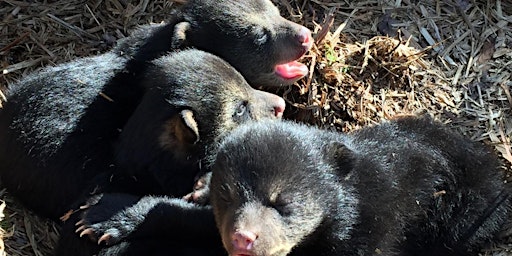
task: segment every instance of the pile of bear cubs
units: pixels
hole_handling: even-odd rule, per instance
[[[28,76],[8,89],[6,105],[0,111],[0,177],[2,186],[36,213],[60,222],[61,231],[55,255],[232,255],[263,256],[298,255],[476,255],[486,243],[498,237],[510,213],[510,189],[502,180],[499,161],[490,149],[451,132],[425,115],[400,117],[345,135],[281,119],[286,104],[280,96],[252,88],[290,85],[307,74],[309,69],[298,61],[314,43],[309,29],[282,18],[270,0],[191,0],[174,13],[166,24],[142,26],[106,53],[47,68]]]

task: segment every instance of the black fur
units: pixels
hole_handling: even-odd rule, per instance
[[[190,2],[174,15],[167,24],[146,26],[133,33],[110,52],[99,56],[81,59],[39,72],[26,78],[8,92],[8,101],[0,116],[0,142],[5,149],[1,156],[2,167],[1,174],[4,185],[17,194],[35,194],[57,184],[50,173],[72,168],[79,162],[86,169],[105,169],[104,162],[94,167],[88,159],[90,155],[109,155],[108,148],[138,103],[144,88],[138,86],[141,74],[147,66],[146,61],[156,58],[170,50],[194,46],[215,53],[228,59],[256,85],[277,85],[275,75],[270,79],[274,66],[300,57],[309,46],[303,46],[295,39],[301,30],[300,26],[283,19],[269,0],[244,1],[242,5],[237,1],[215,1],[197,0]],[[45,215],[54,215],[43,208],[60,209],[76,196],[84,176],[70,177],[61,184],[69,184],[68,192],[60,202],[47,201],[40,197],[36,200],[22,198],[31,208]],[[95,138],[89,141],[84,139],[78,148],[74,142],[68,142],[70,134]],[[32,173],[25,175],[28,169],[50,169],[43,178]],[[260,30],[269,32],[265,43],[258,39]],[[105,146],[101,148],[91,146],[101,140]],[[256,10],[261,23],[248,17],[255,16]],[[88,113],[102,109],[102,116]],[[100,97],[100,92],[115,101],[111,102],[104,97]],[[87,180],[96,173],[85,173]],[[46,195],[50,199],[55,196],[50,193]],[[263,22],[274,19],[275,23]],[[83,151],[76,154],[68,154],[76,151]],[[269,78],[261,81],[262,76]]]
[[[54,219],[60,216],[87,186],[93,187],[98,183],[99,173],[107,174],[114,170],[128,165],[130,170],[149,168],[161,169],[158,162],[147,163],[153,156],[144,153],[144,149],[130,141],[131,128],[146,122],[158,124],[156,120],[151,119],[150,109],[142,109],[156,106],[139,105],[143,95],[158,94],[141,85],[149,61],[173,50],[190,47],[196,47],[224,57],[255,85],[276,85],[289,83],[293,80],[280,80],[274,73],[274,66],[299,58],[312,44],[299,43],[301,36],[311,37],[303,27],[283,19],[269,0],[234,1],[192,0],[175,13],[167,24],[145,26],[136,31],[129,37],[123,40],[110,52],[97,56],[80,59],[41,71],[25,78],[7,91],[7,101],[0,113],[0,178],[3,185],[26,205],[37,213]],[[151,183],[139,182],[141,191],[153,192]],[[163,75],[154,72],[147,75],[156,83]],[[113,152],[113,144],[121,144],[122,152]],[[207,74],[200,74],[199,70],[190,69],[192,73],[208,78]],[[155,127],[148,125],[144,129],[150,130]],[[171,183],[165,187],[175,186]],[[133,118],[134,113],[139,119]]]
[[[36,213],[56,219],[65,213],[86,187],[98,183],[95,179],[99,173],[110,173],[114,168],[114,145],[121,131],[142,97],[144,87],[129,86],[138,78],[130,75],[113,77],[115,72],[122,72],[126,60],[110,52],[97,57],[80,59],[64,65],[46,69],[27,77],[8,91],[6,104],[0,111],[0,168],[0,178],[2,185]],[[106,87],[105,82],[113,79]]]
[[[95,174],[94,178],[90,180],[91,186],[81,190],[83,196],[75,196],[75,204],[64,204],[64,210],[75,210],[79,212],[66,216],[66,221],[61,232],[61,238],[57,251],[57,255],[91,255],[100,249],[85,237],[81,240],[75,232],[76,228],[88,229],[87,234],[96,241],[105,231],[111,235],[108,244],[116,244],[136,230],[136,234],[151,233],[140,229],[139,224],[146,226],[159,226],[158,218],[163,215],[147,215],[140,210],[143,205],[152,208],[154,205],[145,203],[146,197],[132,209],[130,200],[108,200],[114,202],[112,207],[105,203],[97,205],[89,202],[86,209],[79,209],[79,204],[85,202],[85,198],[89,195],[101,192],[109,193],[114,192],[129,193],[126,197],[150,195],[166,195],[179,198],[185,196],[193,186],[195,177],[204,171],[200,164],[208,165],[219,139],[236,126],[251,119],[278,118],[284,109],[284,100],[278,96],[251,88],[239,73],[223,60],[213,55],[197,50],[185,50],[165,56],[153,61],[144,74],[141,84],[145,89],[141,95],[141,99],[115,140],[115,147],[109,147],[105,144],[105,139],[113,140],[107,136],[103,139],[89,136],[88,130],[83,130],[83,138],[69,134],[68,138],[77,146],[81,145],[81,140],[95,141],[90,146],[90,163],[104,168],[80,170],[81,162],[71,163],[75,165],[51,178],[52,182],[60,182],[68,177],[75,177],[86,174]],[[144,246],[155,242],[137,239],[132,243],[125,243],[109,250],[112,255],[115,251],[124,252],[128,247],[130,253],[140,250],[136,245]],[[51,202],[61,202],[60,194],[70,193],[65,190],[69,183],[59,187],[46,188],[46,195],[52,194]],[[168,207],[173,215],[173,211],[183,212],[183,216],[191,218],[188,222],[198,222],[192,214],[186,214],[188,208],[181,209],[179,203]],[[124,208],[131,214],[122,216],[135,218],[135,220],[125,220],[113,217]],[[102,117],[102,110],[87,109],[93,117]],[[101,155],[94,155],[94,149],[104,149],[109,154]],[[166,207],[156,207],[156,212],[165,211]],[[106,196],[110,198],[123,198],[126,196]],[[114,111],[123,112],[122,105]],[[42,174],[49,169],[38,169]],[[153,236],[158,237],[159,232],[155,231]],[[146,208],[146,213],[154,210]],[[79,155],[80,151],[70,152]],[[74,227],[81,220],[82,224]],[[109,130],[101,130],[107,134]],[[59,211],[52,208],[47,210]]]
[[[74,225],[68,225],[64,227],[65,233],[60,240],[56,255],[121,255],[125,256],[134,255],[186,255],[217,256],[225,254],[215,223],[212,210],[209,206],[200,206],[175,198],[151,196],[145,196],[141,198],[127,194],[110,193],[97,195],[89,199],[87,203],[87,220],[93,223],[87,228],[93,228],[98,235],[109,234],[107,244],[96,245],[89,241],[77,241],[76,237],[72,235]],[[99,239],[95,234],[91,234],[95,241]]]
[[[187,4],[173,14],[171,19],[165,24],[143,26],[121,42],[112,52],[131,61],[126,66],[127,71],[136,73],[143,69],[146,61],[159,57],[168,51],[192,47],[212,53],[224,59],[239,71],[253,87],[289,85],[296,81],[307,73],[307,68],[301,64],[302,75],[291,78],[281,77],[275,69],[282,64],[293,63],[298,59],[311,47],[313,42],[310,31],[304,27],[281,17],[277,8],[268,0],[251,0],[247,1],[229,0],[190,0]]]
[[[89,76],[74,75],[61,67],[50,69],[27,78],[24,82],[9,93],[7,103],[0,114],[1,174],[2,185],[38,213],[57,219],[70,209],[72,202],[93,192],[102,183],[113,182],[111,190],[145,194],[151,193],[184,196],[190,189],[198,169],[198,163],[205,154],[205,150],[219,135],[246,120],[274,116],[276,106],[284,107],[284,102],[279,97],[250,88],[240,74],[218,57],[195,50],[189,50],[165,56],[148,65],[148,69],[140,81],[140,88],[126,88],[127,84],[115,82],[105,89],[103,83],[94,83],[91,74],[108,76],[108,71],[91,68]],[[165,130],[166,122],[178,117],[182,110],[191,110],[198,124],[200,137],[198,143],[182,141],[173,134]],[[108,70],[118,62],[113,61],[103,65],[83,63],[81,67],[104,67]],[[61,75],[70,81],[80,81],[75,83],[67,83],[58,79]],[[240,108],[246,109],[241,116],[234,115]],[[75,64],[95,60],[91,58],[79,60]],[[164,146],[161,140],[169,140]],[[47,84],[49,77],[52,84]]]
[[[283,108],[282,99],[260,92],[252,91],[238,73],[209,56],[196,53],[187,53],[191,59],[168,60],[176,55],[149,63],[170,51],[194,47],[222,56],[246,77],[250,84],[257,86],[276,86],[292,83],[305,74],[304,65],[298,71],[292,68],[289,72],[298,76],[283,77],[276,67],[289,63],[294,64],[312,45],[310,31],[283,18],[269,0],[238,1],[234,0],[191,0],[165,24],[142,27],[105,54],[81,59],[43,70],[25,78],[7,92],[7,101],[0,113],[0,175],[2,185],[36,213],[55,219],[74,209],[90,195],[100,192],[125,192],[136,195],[159,194],[180,197],[188,192],[206,154],[213,151],[214,142],[224,132],[246,120],[274,115],[276,108]],[[187,141],[191,136],[187,134],[182,138],[167,134],[164,125],[178,117],[183,110],[191,110],[199,127],[199,142]],[[137,240],[125,248],[147,243]],[[162,143],[162,136],[172,137],[170,142]],[[74,225],[76,214],[65,225]],[[62,252],[72,248],[71,242]],[[237,116],[241,109],[247,114]],[[69,229],[65,229],[65,236],[70,235]]]
[[[483,243],[493,238],[507,218],[510,207],[509,188],[504,185],[496,156],[485,147],[453,133],[427,117],[403,117],[347,134],[334,133],[288,122],[271,122],[249,123],[234,130],[220,146],[211,181],[211,202],[224,245],[230,255],[403,255],[476,255]]]

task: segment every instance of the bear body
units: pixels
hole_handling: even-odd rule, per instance
[[[494,237],[507,218],[510,207],[509,188],[503,184],[497,157],[484,146],[470,141],[450,131],[427,117],[403,117],[347,134],[326,131],[289,122],[269,122],[249,123],[234,130],[219,147],[210,186],[210,199],[223,243],[229,255],[463,255],[476,255],[482,243]]]
[[[196,176],[206,171],[220,139],[235,127],[250,120],[269,119],[280,119],[286,105],[281,97],[251,88],[236,70],[220,58],[208,53],[192,49],[176,52],[152,61],[141,83],[146,89],[137,107],[127,121],[106,158],[91,158],[90,162],[113,161],[107,167],[114,170],[101,170],[93,180],[94,184],[83,189],[83,194],[64,207],[71,212],[65,216],[56,255],[96,255],[101,248],[86,237],[110,245],[125,242],[114,247],[105,249],[111,255],[138,252],[146,249],[138,247],[154,244],[163,236],[156,228],[171,226],[165,233],[175,234],[172,238],[187,237],[183,231],[177,232],[168,231],[176,224],[185,227],[189,226],[187,234],[200,231],[214,243],[217,234],[211,211],[180,199],[192,189]],[[60,203],[59,192],[65,194],[69,189],[66,184],[48,189],[57,193],[53,199]],[[70,170],[52,180],[81,175]],[[178,214],[177,221],[165,221],[164,214],[167,210],[171,216]],[[146,239],[135,239],[133,243],[121,241],[129,236],[142,237]],[[179,239],[174,242],[184,247],[177,247],[176,251],[189,250]],[[161,202],[149,195],[166,195]],[[92,147],[106,146],[101,141]],[[199,225],[203,219],[211,225]],[[103,231],[109,235],[103,238]],[[95,169],[88,172],[99,171]]]
[[[177,190],[172,195],[182,195],[181,181],[173,179],[167,181],[158,173],[165,169],[156,162],[148,164],[152,157],[166,166],[171,162],[178,169],[184,169],[175,161],[148,155],[155,152],[143,145],[142,138],[128,138],[133,135],[130,127],[141,126],[146,122],[156,124],[151,118],[153,113],[143,113],[143,98],[154,94],[160,80],[170,75],[146,70],[151,66],[150,61],[175,50],[194,47],[216,54],[225,59],[246,77],[250,84],[257,86],[275,86],[292,83],[307,72],[304,66],[295,61],[308,50],[312,43],[311,34],[306,28],[282,18],[274,5],[268,0],[234,1],[191,0],[180,10],[173,14],[169,22],[165,24],[144,26],[120,42],[111,51],[97,56],[82,58],[37,72],[24,78],[7,91],[7,100],[0,112],[0,179],[3,186],[38,214],[56,219],[69,210],[70,203],[83,195],[89,195],[90,191],[114,172],[119,173],[121,168],[128,176],[147,167],[148,176],[138,177],[138,186],[131,189],[146,193],[161,193],[160,188],[143,179],[156,175],[163,180],[159,182]],[[191,82],[210,78],[212,74],[199,73],[216,71],[212,69],[201,70],[188,67],[191,74]],[[167,70],[178,74],[182,82],[188,79],[187,75],[178,70]],[[142,82],[148,79],[153,79],[152,86]],[[214,82],[226,82],[221,79],[213,78]],[[143,129],[149,131],[155,127],[149,126]],[[216,133],[205,137],[216,137]],[[228,76],[233,75],[230,67]],[[215,121],[208,117],[205,121]],[[200,88],[196,93],[203,93]]]
[[[150,63],[139,81],[140,88],[127,88],[125,83],[117,82],[106,88],[100,83],[92,83],[90,77],[94,74],[108,76],[109,66],[105,70],[91,69],[89,76],[72,77],[80,82],[68,83],[52,78],[53,84],[49,85],[39,81],[61,71],[58,67],[37,74],[25,80],[26,84],[13,90],[0,114],[0,136],[2,169],[0,173],[2,185],[37,213],[57,219],[72,208],[73,202],[86,197],[100,189],[138,194],[163,194],[181,197],[190,190],[206,150],[222,133],[247,120],[268,117],[279,118],[284,108],[284,100],[277,96],[253,89],[245,81],[241,75],[224,61],[215,56],[196,50],[186,50],[162,57]],[[70,72],[62,71],[69,81]],[[81,68],[88,66],[85,62]]]

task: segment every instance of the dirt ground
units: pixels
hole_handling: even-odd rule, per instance
[[[365,1],[335,0],[274,0],[284,16],[311,29],[315,38],[315,45],[303,60],[310,68],[310,74],[294,85],[276,92],[286,98],[288,104],[286,117],[331,129],[347,132],[397,115],[426,112],[474,140],[491,145],[503,161],[503,170],[507,177],[503,182],[508,182],[512,173],[512,98],[511,94],[512,54],[512,2],[508,0],[424,0],[369,0]],[[44,66],[54,65],[79,57],[97,54],[108,50],[118,39],[126,36],[136,25],[162,22],[178,4],[169,0],[101,0],[79,1],[34,0],[30,1],[1,0],[0,8],[0,88],[4,89],[26,74]],[[4,190],[0,190],[0,198],[6,203],[0,205],[4,243],[0,243],[0,255],[49,255],[58,235],[56,224],[35,216],[21,206]],[[508,232],[500,243],[489,245],[481,255],[512,255],[512,241]]]

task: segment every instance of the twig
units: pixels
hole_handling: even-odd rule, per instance
[[[18,38],[4,47],[0,49],[0,52],[4,52],[7,51],[13,47],[18,44],[26,38],[26,37],[30,35],[30,31],[23,33],[19,38]]]
[[[510,92],[509,86],[505,85],[505,82],[501,83],[500,82],[500,86],[504,91],[508,100],[509,104],[512,110],[512,96]]]
[[[72,32],[76,34],[76,35],[80,37],[85,36],[89,38],[90,39],[97,40],[97,37],[87,32],[76,26],[70,24],[55,16],[51,14],[47,14],[48,18],[49,17],[58,23],[67,28]]]
[[[2,74],[5,75],[11,72],[21,69],[33,66],[34,65],[35,65],[41,61],[46,59],[48,57],[41,57],[34,60],[28,60],[17,63],[9,66],[4,69],[3,68]]]

